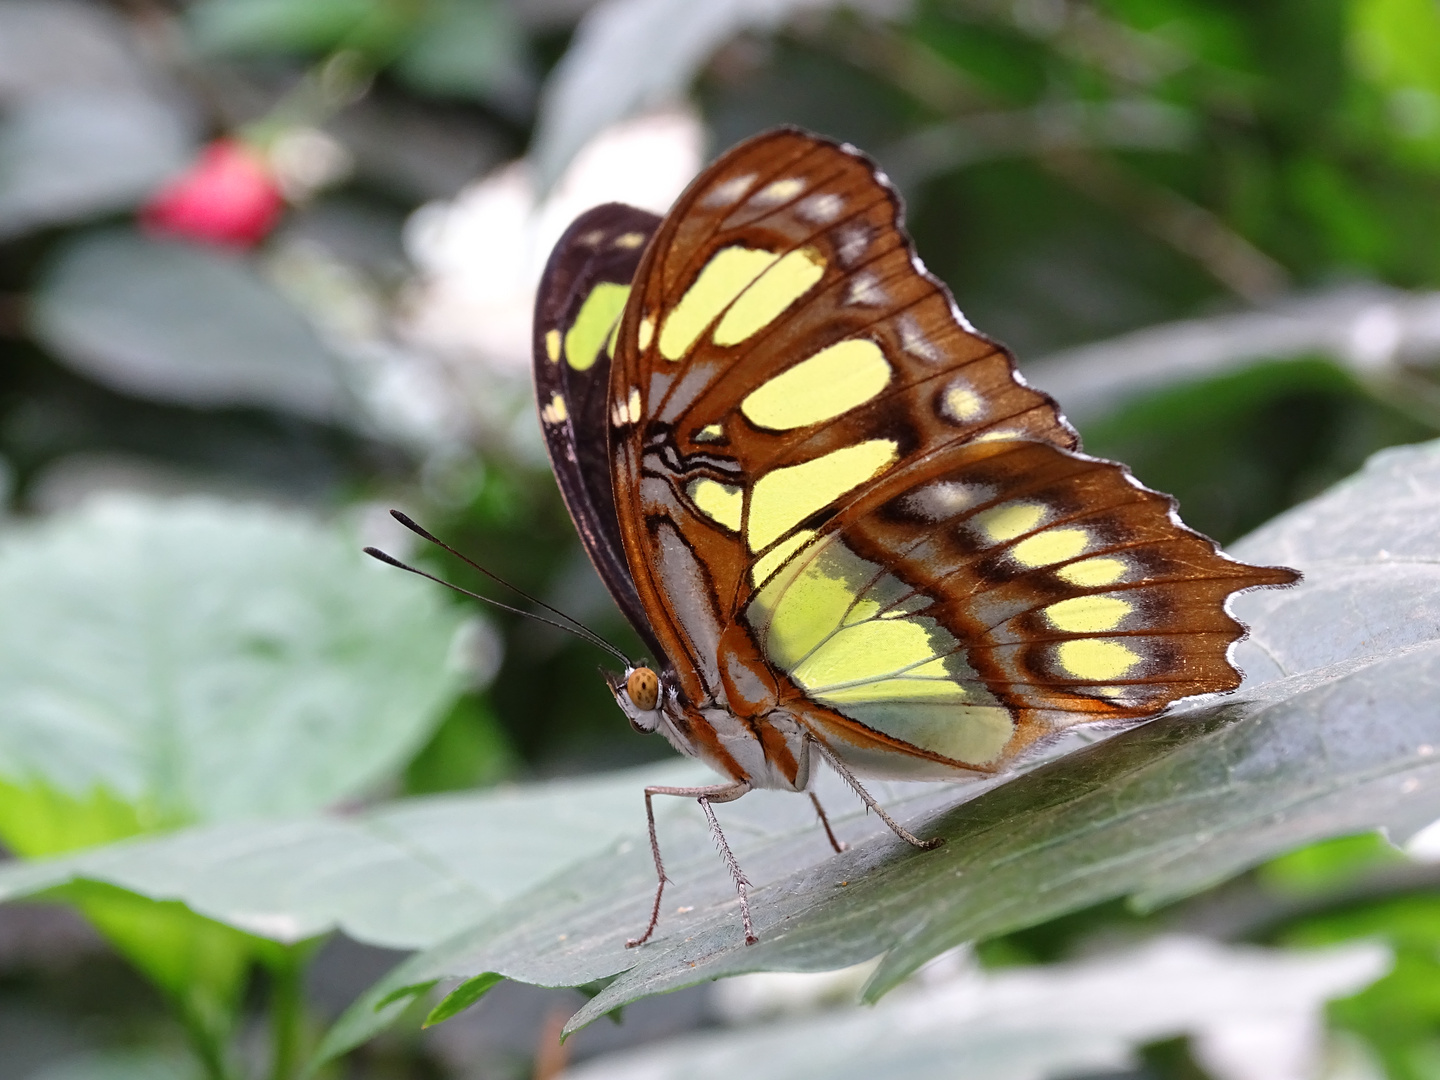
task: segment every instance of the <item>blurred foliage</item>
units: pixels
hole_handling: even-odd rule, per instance
[[[1357,469],[1378,446],[1415,441],[1431,433],[1424,424],[1363,392],[1348,373],[1323,359],[1263,365],[1149,397],[1085,428],[1087,451],[1126,463],[1151,486],[1180,495],[1185,522],[1224,543],[1237,539],[1284,508],[1316,494]]]
[[[532,103],[536,85],[526,39],[510,7],[498,0],[307,0],[301,4],[279,0],[200,0],[186,12],[195,47],[205,53],[259,57],[320,57],[353,52],[368,69],[390,71],[410,89],[428,95],[477,99],[521,118]]]
[[[44,855],[218,816],[152,798],[197,761],[162,736],[226,711],[186,700],[142,709],[126,750],[85,725],[134,692],[88,676],[115,656],[84,652],[94,610],[144,607],[128,590],[172,576],[180,593],[218,579],[238,597],[263,590],[267,572],[212,538],[178,554],[163,544],[185,534],[165,500],[181,494],[266,505],[279,530],[310,536],[316,561],[289,587],[320,626],[368,625],[369,644],[337,639],[348,687],[395,663],[416,686],[387,740],[364,735],[368,765],[350,769],[345,733],[321,730],[303,753],[245,760],[244,735],[318,691],[276,674],[273,699],[245,698],[208,738],[235,748],[234,776],[264,776],[311,796],[271,803],[260,789],[227,805],[238,816],[599,770],[669,753],[623,724],[596,672],[606,655],[553,630],[424,590],[386,593],[338,552],[352,552],[378,507],[400,505],[501,576],[578,616],[632,654],[639,647],[586,563],[538,451],[523,373],[477,353],[455,356],[413,334],[416,212],[530,147],[543,181],[554,181],[593,127],[682,94],[698,106],[714,152],[775,123],[797,123],[853,142],[879,159],[905,195],[917,247],[975,324],[1030,360],[1172,321],[1217,316],[1340,285],[1387,285],[1424,299],[1440,288],[1440,6],[1433,0],[923,0],[907,4],[706,0],[706,22],[684,3],[631,0],[0,0],[0,561],[20,590],[0,626],[16,643],[0,676],[0,835],[16,855]],[[1357,318],[1351,348],[1184,376],[1083,423],[1088,451],[1128,462],[1144,482],[1177,495],[1188,523],[1228,542],[1353,471],[1376,449],[1440,433],[1440,345],[1410,350],[1407,328]],[[1297,852],[1244,879],[1244,938],[1294,946],[1379,937],[1397,950],[1393,973],[1330,1011],[1333,1026],[1361,1038],[1392,1078],[1440,1076],[1440,916],[1433,883],[1368,835]],[[67,896],[174,1006],[210,1077],[240,1076],[258,1057],[236,1035],[272,1001],[268,1067],[277,1080],[294,1074],[310,1033],[298,981],[311,946],[278,947],[168,904],[88,885]],[[224,250],[137,231],[139,210],[214,138],[241,138],[265,154],[289,208],[279,228],[254,250]],[[174,1041],[144,990],[107,968],[100,1003],[60,975],[10,967],[0,933],[0,1016],[36,1005],[100,1036],[68,1046],[105,1077],[168,1069],[144,1047]],[[1172,922],[1202,924],[1205,897],[1144,918],[1115,903],[992,939],[979,953],[990,964],[1046,963]],[[156,561],[63,542],[96,494],[147,496]],[[165,621],[180,605],[157,604],[158,618],[200,672],[244,649]],[[373,1075],[443,1074],[433,1046],[376,1052]],[[1191,1052],[1178,1041],[1145,1052],[1147,1076],[1199,1076]],[[462,586],[509,601],[477,572],[428,550],[411,556]],[[77,784],[56,739],[68,722],[79,725],[75,758],[109,778]],[[0,1047],[0,1074],[38,1076],[15,1040]],[[267,663],[307,668],[304,651],[271,639]],[[58,656],[76,668],[37,690],[36,671]],[[119,783],[120,763],[144,760],[144,783]],[[13,556],[31,537],[44,575]],[[135,1042],[141,1061],[95,1054]],[[472,615],[484,632],[451,633]],[[112,629],[128,647],[144,633]]]

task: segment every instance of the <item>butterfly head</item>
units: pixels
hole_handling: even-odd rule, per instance
[[[623,677],[607,675],[607,680],[619,706],[626,715],[634,729],[642,733],[652,733],[660,726],[662,715],[662,685],[660,676],[655,670],[643,664],[639,666],[628,666]]]

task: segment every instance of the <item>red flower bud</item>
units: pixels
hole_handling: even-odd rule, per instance
[[[284,209],[284,199],[262,155],[238,140],[222,139],[212,142],[186,172],[162,187],[144,206],[139,217],[145,229],[153,234],[174,236],[227,246],[250,247],[262,240],[275,225]]]

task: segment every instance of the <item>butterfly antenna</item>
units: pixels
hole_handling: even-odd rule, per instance
[[[372,546],[367,546],[362,550],[368,555],[382,562],[425,578],[461,594],[500,609],[553,627],[572,634],[610,652],[627,665],[631,662],[621,651],[592,633],[582,633],[583,627],[578,628],[504,603],[463,588],[426,571],[405,563],[384,551]]]
[[[628,665],[630,661],[621,650],[611,644],[581,621],[507,581],[435,536],[402,512],[393,509],[389,512],[395,520],[417,535],[443,549],[503,587],[510,590],[531,603],[553,614],[565,622],[559,623],[535,614],[459,588],[434,576],[401,563],[377,549],[365,548],[366,552],[381,560],[430,578],[468,595],[503,609],[570,632],[606,650]]]
[[[509,582],[441,540],[403,513],[392,509],[389,514],[408,529],[451,554],[503,587],[510,590],[530,602],[550,612],[554,615],[577,627],[597,643],[605,644],[601,636],[579,620]]]

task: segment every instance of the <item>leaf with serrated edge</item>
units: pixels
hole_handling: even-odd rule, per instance
[[[572,985],[616,973],[620,976],[571,1019],[571,1030],[638,998],[750,970],[827,970],[885,955],[866,995],[875,998],[931,957],[961,942],[1013,930],[1108,899],[1137,893],[1151,903],[1200,888],[1306,841],[1383,826],[1403,836],[1440,816],[1440,762],[1425,747],[1440,742],[1440,721],[1423,702],[1440,676],[1440,642],[1392,658],[1358,661],[1272,685],[1252,698],[1153,723],[1049,764],[953,808],[954,790],[908,801],[899,807],[911,828],[949,841],[935,852],[914,852],[882,832],[829,860],[807,859],[804,832],[738,853],[755,887],[750,891],[760,943],[744,946],[731,884],[696,828],[688,839],[667,833],[672,880],[660,937],[636,957],[622,948],[625,932],[644,912],[651,884],[644,850],[638,844],[571,869],[464,935],[411,959],[377,988],[491,972],[542,985]],[[694,907],[682,915],[668,904]]]
[[[1243,548],[1246,557],[1318,565],[1328,556],[1365,565],[1365,523],[1387,505],[1384,541],[1411,558],[1420,573],[1376,554],[1375,562],[1406,578],[1406,626],[1391,628],[1367,580],[1346,591],[1331,578],[1286,592],[1251,594],[1254,624],[1259,644],[1277,656],[1307,640],[1331,606],[1335,632],[1305,656],[1327,664],[1289,677],[1280,672],[1232,697],[1212,699],[1048,765],[926,821],[923,795],[903,818],[925,835],[945,835],[950,843],[934,853],[913,853],[883,834],[835,858],[796,872],[798,836],[743,853],[762,942],[748,948],[740,942],[732,887],[718,866],[679,860],[671,837],[671,899],[695,910],[683,916],[667,911],[660,938],[636,962],[620,954],[615,921],[626,911],[642,910],[649,886],[642,857],[602,858],[594,869],[601,883],[592,895],[579,886],[584,870],[569,873],[464,937],[414,959],[396,977],[466,977],[486,970],[553,985],[624,971],[571,1021],[573,1028],[639,997],[746,970],[824,970],[887,954],[867,993],[874,998],[927,959],[953,944],[1025,926],[1102,900],[1127,894],[1151,905],[1205,886],[1309,840],[1377,827],[1404,836],[1440,815],[1433,748],[1440,743],[1440,720],[1426,704],[1440,678],[1440,638],[1433,616],[1437,599],[1427,559],[1440,555],[1440,531],[1425,526],[1440,517],[1440,444],[1383,454],[1354,480],[1277,522]],[[1392,637],[1354,636],[1343,625],[1360,611],[1385,624]],[[546,945],[568,934],[568,961]],[[955,802],[955,791],[941,788],[931,807]],[[573,942],[595,935],[591,954]],[[691,848],[709,856],[698,836]]]

